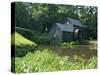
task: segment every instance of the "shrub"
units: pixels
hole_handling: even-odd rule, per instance
[[[39,44],[41,44],[48,45],[50,42],[48,33],[43,33],[36,35],[32,37],[32,40],[35,40],[33,41]]]

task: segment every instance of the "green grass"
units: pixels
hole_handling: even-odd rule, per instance
[[[18,57],[20,58],[16,57],[15,60],[15,68],[13,63],[12,65],[12,70],[16,69],[15,70],[15,72],[18,73],[34,72],[38,72],[53,71],[57,71],[72,70],[87,69],[92,69],[97,67],[97,62],[96,58],[97,59],[96,57],[92,57],[92,58],[86,61],[82,58],[77,57],[79,58],[78,60],[76,59],[71,58],[67,56],[62,56],[64,57],[59,56],[56,54],[47,49],[42,49],[44,50],[39,51],[41,50],[35,51],[34,53],[28,52],[30,53],[26,53],[28,54],[24,57]],[[14,63],[13,59],[14,59],[13,57],[12,62]]]
[[[16,32],[14,33],[13,33],[11,37],[12,39],[11,38],[11,43],[12,45],[16,45],[21,46],[19,45],[24,45],[37,46],[35,43],[27,39],[18,33]]]
[[[11,44],[12,46],[15,45],[15,56],[23,56],[27,54],[27,52],[31,51],[35,50],[34,49],[37,45],[37,44],[31,41],[19,34],[19,33],[16,32],[12,34],[11,37]]]
[[[20,33],[14,32],[16,33],[13,33],[11,37],[12,37],[11,41],[12,40],[11,44],[14,45],[15,45],[16,49],[16,57],[12,57],[11,62],[12,62],[11,65],[12,72],[19,73],[34,72],[41,72],[56,71],[74,70],[87,69],[92,69],[97,68],[97,60],[96,56],[93,56],[87,60],[86,60],[83,58],[79,56],[69,57],[71,56],[58,56],[58,55],[47,48],[41,48],[41,50],[37,50],[33,52],[32,52],[37,45],[36,43],[35,45],[35,43],[31,41],[19,34]],[[68,48],[71,47],[72,43],[64,43],[60,46],[67,48],[68,46]]]

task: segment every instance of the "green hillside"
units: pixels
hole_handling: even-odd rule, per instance
[[[15,45],[16,50],[15,48],[16,52],[16,56],[21,56],[25,55],[28,51],[33,51],[34,49],[37,45],[36,43],[35,45],[35,43],[31,41],[19,34],[19,33],[16,32],[12,34],[11,37],[11,44],[12,46]]]
[[[14,45],[19,45],[17,46],[24,45],[28,45],[33,46],[31,45],[37,46],[35,43],[27,39],[18,33],[16,32],[14,33],[13,33],[11,37],[12,39],[11,40],[11,44]]]

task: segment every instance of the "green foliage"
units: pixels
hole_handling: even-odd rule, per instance
[[[30,51],[36,47],[38,45],[33,42],[27,39],[18,33],[16,32],[12,34],[11,37],[11,44],[12,46],[15,45],[16,53],[15,51],[16,55],[17,56],[21,56],[25,55],[28,51]]]
[[[66,42],[62,42],[60,45],[60,47],[65,48],[73,48],[74,45],[97,45],[97,41],[95,40],[89,41],[91,40],[83,40],[79,41],[74,41]]]
[[[76,56],[72,58],[65,56],[61,57],[47,49],[39,50],[33,52],[35,53],[28,52],[34,50],[34,48],[38,45],[34,43],[35,42],[40,44],[49,44],[49,37],[48,33],[44,33],[45,31],[45,27],[47,27],[49,31],[51,27],[51,26],[57,22],[62,22],[68,17],[69,17],[81,20],[82,24],[87,25],[88,28],[92,30],[91,33],[93,36],[89,37],[93,39],[94,37],[96,40],[97,30],[97,9],[96,7],[88,6],[82,6],[62,5],[42,4],[36,3],[38,4],[20,2],[16,2],[15,9],[15,13],[16,27],[26,28],[27,29],[32,30],[32,34],[25,31],[26,32],[19,30],[18,29],[19,33],[16,32],[12,34],[11,38],[11,44],[16,46],[16,56],[25,56],[23,57],[17,57],[13,58],[12,56],[12,70],[14,73],[14,68],[16,73],[29,72],[35,72],[52,71],[70,70],[81,69],[89,69],[96,68],[97,66],[97,62],[96,57],[92,57],[92,58],[86,61],[82,58],[79,58]],[[76,44],[81,44],[82,42],[77,41],[75,42],[65,42],[60,45],[63,48],[73,48],[73,45]],[[23,36],[19,34],[20,33],[24,34],[23,35]],[[27,39],[25,37],[29,38]]]
[[[60,47],[63,48],[73,48],[73,46],[74,42],[64,42],[60,44]]]
[[[97,7],[87,6],[80,6],[64,5],[59,5],[55,4],[57,5],[51,4],[44,4],[34,3],[36,4],[30,3],[20,2],[16,2],[16,9],[15,7],[16,14],[15,12],[16,16],[16,26],[19,27],[27,28],[33,30],[37,30],[39,32],[45,31],[45,27],[47,27],[50,31],[51,26],[57,22],[63,22],[67,17],[71,17],[72,18],[81,20],[81,21],[83,25],[87,25],[91,31],[90,37],[94,39],[96,39],[97,35]],[[28,33],[24,33],[27,34],[28,36]]]
[[[76,61],[76,59],[72,59],[67,56],[59,57],[61,56],[59,56],[47,49],[43,49],[45,50],[38,50],[33,53],[31,53],[29,52],[25,57],[19,58],[15,58],[15,68],[13,63],[12,65],[12,70],[16,69],[15,70],[15,72],[18,73],[33,72],[37,72],[52,71],[56,71],[71,70],[85,69],[89,69],[96,68],[97,63],[96,58],[97,57],[94,57],[87,61],[87,62],[83,59],[82,58],[78,59],[80,61]]]
[[[21,2],[16,2],[15,5],[15,18],[16,22],[15,22],[17,27],[23,27],[28,28],[29,26],[29,24],[28,24],[30,20],[30,15],[29,15],[27,10],[26,9],[27,6],[23,3]],[[31,25],[30,24],[30,26],[31,26]]]
[[[44,33],[40,34],[33,34],[36,35],[32,37],[32,40],[35,40],[33,41],[39,44],[43,44],[46,45],[50,44],[49,36],[48,33]]]
[[[90,67],[96,67],[98,66],[94,64],[97,64],[97,60],[96,57],[93,57],[89,60],[88,65],[89,66],[85,66],[90,69],[92,68]]]
[[[96,45],[97,43],[97,41],[95,40],[90,41],[92,40],[82,40],[80,41],[75,41],[74,40],[73,45]]]

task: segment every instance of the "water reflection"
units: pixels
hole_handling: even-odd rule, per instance
[[[61,48],[58,46],[41,46],[41,48],[47,48],[51,50],[60,56],[68,56],[73,58],[78,57],[76,58],[80,57],[84,59],[88,59],[87,60],[94,56],[98,57],[97,56],[97,46],[91,45],[74,45],[73,48]]]

